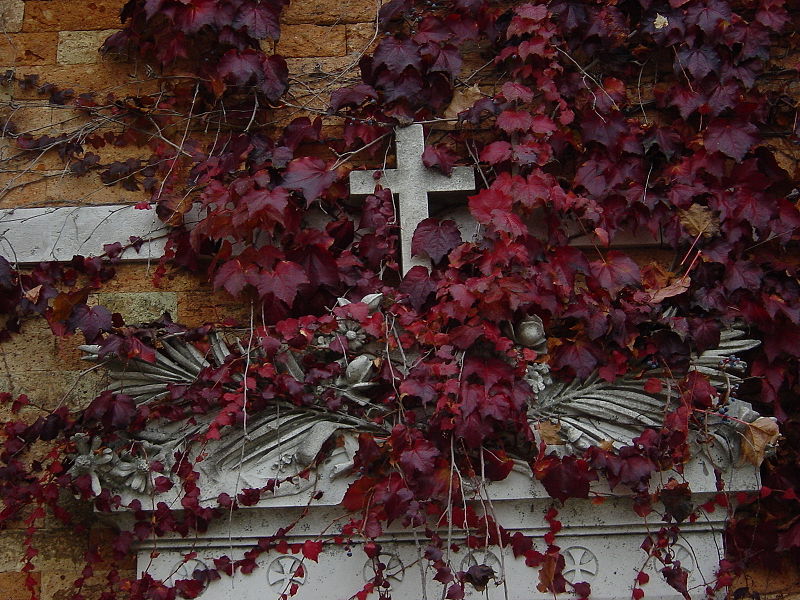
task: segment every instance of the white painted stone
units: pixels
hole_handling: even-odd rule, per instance
[[[301,554],[264,553],[258,560],[260,568],[248,575],[238,574],[212,582],[200,597],[204,600],[227,600],[233,595],[239,600],[275,600],[296,583],[298,600],[345,599],[358,592],[375,571],[362,549],[363,540],[353,539],[349,547],[333,543],[341,529],[343,509],[337,507],[348,482],[319,479],[298,494],[263,500],[258,507],[242,508],[193,539],[170,538],[144,541],[138,549],[138,569],[169,581],[190,577],[195,568],[214,567],[213,559],[225,555],[238,560],[262,538],[299,519],[287,538],[288,544],[300,544],[309,539],[326,542],[318,563],[304,558]],[[650,575],[650,583],[644,586],[647,598],[658,600],[682,600],[682,596],[664,582],[660,568],[640,547],[647,534],[662,526],[656,513],[647,520],[637,517],[624,491],[597,484],[592,489],[607,499],[601,504],[571,499],[563,507],[548,497],[541,485],[521,468],[503,482],[489,484],[483,492],[467,502],[479,513],[488,509],[503,528],[533,537],[535,550],[546,551],[543,535],[549,530],[544,515],[551,506],[558,506],[559,518],[566,528],[555,537],[566,562],[564,576],[573,583],[585,581],[592,585],[592,599],[611,600],[629,597],[637,574],[642,569]],[[488,564],[499,576],[481,593],[467,586],[467,598],[498,600],[552,600],[553,595],[537,591],[538,571],[525,565],[522,558],[515,559],[510,548],[489,547],[470,550],[465,543],[468,532],[455,529],[450,540],[460,548],[448,557],[454,571],[465,570],[474,564]],[[378,539],[383,551],[379,559],[386,564],[393,599],[442,598],[442,590],[416,542],[414,532],[395,526]],[[679,540],[674,549],[678,560],[689,572],[689,587],[693,597],[704,597],[704,585],[712,583],[722,552],[726,512],[719,509],[694,523],[683,523]],[[731,457],[718,448],[708,456],[700,455],[686,466],[685,479],[689,481],[697,502],[704,502],[717,493],[714,467],[723,466],[723,479],[729,492],[759,488],[758,470],[751,466],[733,467]],[[183,565],[183,555],[197,551],[196,558]],[[322,490],[322,498],[315,501],[310,496]],[[447,528],[442,526],[438,533],[447,539]],[[308,516],[299,518],[308,504]],[[574,598],[569,592],[557,597]],[[665,478],[676,473],[656,475]]]
[[[373,193],[377,184],[390,189],[394,195],[398,197],[398,207],[401,242],[401,256],[403,273],[407,271],[413,266],[419,265],[428,266],[429,262],[424,258],[412,255],[411,248],[412,238],[418,224],[429,216],[428,192],[466,192],[475,190],[475,176],[473,167],[455,167],[450,177],[423,165],[422,157],[425,145],[422,125],[416,124],[407,127],[395,129],[397,164],[397,169],[358,171],[351,171],[350,176],[350,190],[352,196],[365,196]]]
[[[140,210],[131,205],[109,205],[50,208],[24,208],[0,210],[0,254],[10,261],[22,264],[28,264],[51,260],[68,261],[75,255],[102,255],[104,244],[118,242],[126,245],[132,236],[147,240],[138,253],[131,248],[122,255],[123,260],[145,260],[158,259],[163,253],[166,231],[154,210]]]

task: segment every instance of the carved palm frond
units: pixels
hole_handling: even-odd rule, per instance
[[[670,386],[670,380],[662,371],[653,370],[644,373],[641,377],[624,377],[608,383],[595,373],[585,380],[574,380],[570,382],[555,382],[541,390],[529,414],[532,421],[548,420],[559,423],[564,441],[578,451],[608,440],[618,446],[628,444],[647,427],[660,427],[664,416],[677,398],[677,391]],[[730,328],[722,331],[718,347],[692,356],[689,368],[706,375],[714,386],[721,388],[732,388],[742,381],[737,372],[736,355],[756,347],[760,342],[747,337],[741,328]],[[664,382],[661,393],[653,393],[644,391],[645,381],[652,376],[662,378]]]

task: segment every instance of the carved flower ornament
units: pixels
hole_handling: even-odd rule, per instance
[[[202,475],[217,483],[227,473],[238,471],[238,485],[260,487],[270,478],[288,478],[315,465],[323,446],[333,437],[341,434],[340,455],[326,467],[328,477],[349,473],[357,444],[355,432],[371,432],[378,436],[389,436],[391,425],[379,425],[370,417],[388,410],[371,398],[377,364],[387,359],[398,373],[405,371],[408,358],[388,351],[357,322],[348,318],[337,318],[337,331],[316,337],[314,344],[299,352],[285,345],[273,360],[275,368],[305,386],[304,353],[340,348],[341,374],[314,386],[312,392],[319,397],[331,389],[343,399],[340,411],[318,406],[305,407],[278,400],[268,408],[248,415],[247,432],[231,427],[205,448],[206,458],[196,464]],[[645,380],[661,374],[654,369],[638,376],[626,376],[609,383],[595,373],[586,378],[555,382],[545,361],[529,364],[524,380],[530,388],[527,417],[535,437],[548,443],[548,450],[563,456],[596,445],[619,447],[628,445],[648,427],[660,428],[666,410],[675,400],[667,386],[658,392],[645,391]],[[137,405],[157,405],[170,397],[170,385],[192,385],[206,367],[221,367],[232,353],[254,360],[265,356],[261,347],[253,347],[248,354],[240,339],[215,331],[208,334],[208,352],[203,352],[183,334],[161,335],[154,363],[133,359],[123,362],[112,356],[100,357],[100,346],[81,346],[87,360],[104,362],[111,382],[107,390],[132,397]],[[77,451],[72,460],[71,474],[89,474],[96,494],[101,486],[116,490],[127,488],[137,493],[152,491],[153,479],[142,456],[161,462],[168,473],[177,451],[187,449],[187,441],[200,438],[208,429],[210,416],[156,423],[107,447],[101,447],[99,440],[75,439]],[[707,435],[730,448],[740,448],[741,457],[757,464],[779,437],[776,422],[753,411],[748,403],[736,399],[728,392],[718,413],[706,419]],[[732,327],[722,331],[718,347],[692,356],[690,368],[704,375],[717,389],[736,390],[747,365],[736,356],[759,345],[740,328]],[[513,326],[512,338],[520,346],[545,354],[548,342],[544,324],[538,316],[530,316]],[[381,311],[382,294],[370,294],[361,300],[371,314]],[[239,372],[226,387],[234,393],[243,379]],[[547,437],[539,434],[543,422],[549,424]],[[347,403],[357,404],[361,411],[347,411]],[[347,306],[351,302],[340,297],[339,306]]]

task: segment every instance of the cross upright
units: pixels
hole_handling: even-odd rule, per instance
[[[382,171],[368,170],[351,171],[350,176],[350,195],[362,197],[373,193],[377,182],[389,189],[398,199],[402,268],[404,273],[415,265],[430,266],[426,259],[412,254],[411,247],[412,237],[419,223],[428,217],[428,192],[439,192],[473,191],[475,187],[475,176],[473,167],[455,167],[450,177],[425,166],[422,161],[425,143],[422,124],[414,124],[409,126],[395,129],[397,168]],[[380,174],[380,178],[376,179],[376,174]]]

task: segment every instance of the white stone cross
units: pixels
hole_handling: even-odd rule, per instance
[[[425,166],[421,158],[425,147],[423,129],[421,124],[414,124],[409,126],[395,129],[397,164],[397,168],[382,171],[368,170],[351,171],[350,176],[350,191],[353,196],[365,196],[374,193],[376,182],[389,189],[398,197],[398,207],[400,231],[402,269],[405,274],[412,266],[429,264],[426,259],[412,254],[411,247],[412,237],[419,223],[428,217],[428,192],[467,192],[475,190],[475,176],[473,167],[455,167],[450,177]]]

